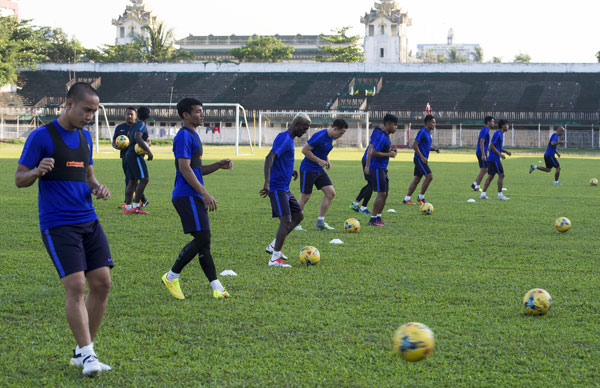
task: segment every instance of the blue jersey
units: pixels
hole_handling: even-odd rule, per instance
[[[119,136],[123,135],[128,136],[131,129],[134,124],[130,125],[126,123],[123,123],[116,126],[113,136],[112,141],[115,142],[116,138]],[[120,158],[124,158],[124,157],[126,153],[127,149],[123,149],[121,150],[120,151]],[[130,139],[130,143],[131,141],[133,139]]]
[[[379,127],[376,127],[373,131],[370,138],[369,143],[369,145],[372,144],[373,140],[373,138],[377,132],[379,132],[383,130]],[[366,161],[366,157],[368,152],[368,145],[367,148],[366,148],[362,158],[363,161]]]
[[[42,231],[56,226],[77,224],[96,220],[98,219],[93,206],[90,189],[86,182],[61,180],[38,180],[38,202],[40,227]],[[54,150],[54,145],[47,127],[43,126],[31,132],[27,139],[18,163],[30,169],[34,169],[43,158],[52,157]],[[78,131],[68,131],[61,127],[57,120],[52,121],[68,148],[76,149],[80,147],[80,136]],[[90,154],[90,165],[93,164],[92,155],[93,145],[90,133],[86,130],[82,130],[87,141]]]
[[[476,155],[480,156],[482,155],[480,147],[480,142],[482,138],[484,141],[484,155],[486,155],[487,157],[488,152],[490,137],[490,130],[485,125],[480,131],[479,136],[477,141],[476,154]]]
[[[327,129],[323,129],[316,133],[308,140],[307,144],[311,146],[313,154],[319,158],[323,160],[327,160],[328,155],[334,146],[335,140],[334,138],[328,136]],[[313,172],[320,172],[324,169],[317,163],[305,157],[300,165],[300,170],[304,171]]]
[[[149,137],[148,130],[146,125],[143,121],[137,120],[132,126],[129,132],[128,136],[130,141],[129,146],[126,153],[136,153],[134,148],[136,143],[135,136],[137,132],[142,132],[142,140],[146,141]]]
[[[173,140],[173,151],[175,159],[184,158],[192,160],[192,155],[196,153],[201,145],[195,137],[195,136],[186,130],[179,130],[174,139]],[[181,172],[177,170],[173,189],[172,198],[181,197],[187,197],[192,196],[201,197],[201,194],[196,191],[186,180]],[[192,169],[196,177],[201,184],[204,185],[202,171],[199,169]]]
[[[559,141],[558,137],[559,136],[555,133],[551,135],[547,148],[544,155],[553,156],[555,155],[557,146]],[[553,142],[557,142],[557,144],[555,145],[550,144]]]
[[[295,153],[293,137],[288,131],[286,131],[279,134],[275,139],[271,150],[276,156],[273,162],[270,174],[270,182],[269,191],[289,191],[289,187],[294,169],[294,151]]]
[[[501,130],[497,130],[492,137],[491,142],[495,147],[497,151],[501,153],[502,152],[503,142],[503,138],[504,138],[503,134]],[[488,161],[500,161],[500,156],[494,152],[490,150],[488,158]]]
[[[414,141],[418,143],[418,148],[425,158],[428,158],[430,152],[432,140],[430,132],[426,128],[422,128],[418,133]],[[419,156],[415,151],[414,158],[419,158]]]
[[[372,146],[374,150],[385,153],[389,152],[391,146],[391,142],[388,134],[384,131],[379,131],[376,133],[374,132],[372,136]],[[379,157],[372,156],[370,161],[369,168],[371,170],[379,169],[383,169],[387,168],[389,161],[389,157],[377,158]]]

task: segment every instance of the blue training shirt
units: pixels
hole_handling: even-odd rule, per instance
[[[333,137],[329,137],[328,132],[327,134],[328,129],[322,129],[316,133],[308,140],[307,144],[313,147],[312,151],[314,155],[323,160],[327,160],[328,155],[334,146],[335,140]],[[311,172],[320,172],[324,170],[319,164],[305,157],[300,164],[300,170]]]
[[[430,132],[424,127],[418,133],[414,141],[419,143],[418,148],[425,158],[428,158],[430,152],[432,140]],[[414,154],[414,158],[420,158],[416,151]]]
[[[193,135],[184,129],[180,129],[173,140],[173,151],[175,159],[183,158],[190,159],[198,150],[201,145]],[[193,196],[198,197],[202,197],[186,180],[181,172],[177,170],[173,188],[172,198],[181,197],[188,197]],[[196,177],[201,184],[204,185],[202,171],[198,169],[192,169]]]
[[[289,187],[294,169],[294,143],[292,135],[286,130],[278,135],[275,139],[271,150],[276,156],[273,162],[270,174],[270,180],[269,191],[289,191]]]
[[[379,127],[376,127],[373,131],[370,138],[369,143],[369,145],[372,144],[373,140],[373,138],[377,132],[379,132],[383,130]],[[366,157],[368,152],[368,146],[367,146],[363,155],[362,160],[362,161],[366,161]]]
[[[557,146],[559,141],[558,137],[559,136],[555,133],[551,135],[547,148],[544,155],[550,156],[554,156],[555,155]],[[553,142],[557,142],[557,144],[553,146],[551,143]]]
[[[501,153],[502,152],[503,142],[503,137],[504,137],[501,130],[497,130],[492,137],[491,142],[495,147],[497,151]],[[494,152],[490,150],[488,158],[488,161],[492,161],[495,162],[500,161],[500,156]]]
[[[38,201],[40,228],[42,231],[56,226],[77,224],[97,220],[97,216],[94,209],[90,189],[86,182],[78,181],[38,180]],[[30,169],[34,169],[43,158],[52,157],[55,148],[48,129],[43,125],[32,132],[27,139],[18,163]],[[69,131],[61,127],[57,120],[52,121],[66,145],[74,150],[80,147],[80,136],[78,131]],[[87,141],[90,154],[90,165],[93,165],[92,155],[93,145],[90,133],[86,130],[82,130]]]
[[[487,157],[488,152],[490,137],[490,131],[488,127],[484,126],[480,131],[479,136],[477,141],[476,154],[476,155],[480,156],[482,155],[480,147],[480,143],[481,139],[484,139],[484,153]]]
[[[372,136],[372,143],[373,149],[382,152],[388,152],[391,146],[391,142],[388,134],[384,131],[379,131],[376,133],[374,132]],[[377,158],[379,157],[372,156],[370,161],[369,168],[371,170],[379,169],[383,169],[387,168],[389,161],[389,157]]]
[[[142,138],[145,142],[149,136],[148,130],[146,125],[143,121],[139,120],[132,125],[130,132],[131,133],[129,146],[127,149],[126,154],[131,153],[135,154],[135,155],[143,158],[143,156],[137,155],[134,148],[136,143],[137,143],[135,139],[135,135],[138,131],[142,133]]]

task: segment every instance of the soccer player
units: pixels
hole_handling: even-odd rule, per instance
[[[384,226],[385,224],[382,220],[382,213],[386,202],[389,189],[389,183],[387,165],[388,167],[390,157],[395,158],[397,150],[391,148],[391,141],[389,136],[396,132],[398,120],[397,117],[391,114],[384,115],[384,129],[372,135],[372,143],[368,150],[364,172],[369,177],[373,189],[377,194],[373,206],[373,211],[368,225],[375,226]]]
[[[202,165],[203,146],[196,129],[203,125],[203,109],[201,101],[191,98],[184,98],[177,105],[178,114],[183,120],[183,126],[178,132],[173,141],[173,150],[175,158],[176,175],[172,197],[172,202],[180,217],[184,232],[193,236],[194,240],[185,245],[179,254],[170,271],[163,275],[162,280],[171,295],[178,299],[184,299],[179,280],[180,274],[186,265],[197,255],[203,271],[208,280],[213,291],[213,298],[222,299],[230,296],[218,279],[210,249],[211,239],[209,220],[207,211],[217,211],[217,201],[205,190],[203,177],[219,169],[233,169],[233,162],[229,159],[224,159],[209,165]]]
[[[141,209],[137,199],[141,199],[144,194],[144,191],[149,181],[148,169],[143,155],[138,155],[135,151],[135,145],[137,144],[147,153],[148,161],[153,160],[153,155],[147,142],[149,137],[146,122],[149,117],[150,111],[147,107],[140,107],[137,112],[139,120],[133,125],[129,132],[130,143],[125,155],[127,167],[127,176],[129,180],[126,191],[125,198],[125,207],[122,212],[125,214],[147,214],[147,212]],[[134,196],[134,191],[136,200],[132,206],[132,200]]]
[[[272,255],[267,265],[281,267],[292,267],[285,262],[286,258],[281,251],[286,237],[304,218],[301,206],[288,188],[293,176],[295,181],[298,176],[298,172],[294,170],[294,138],[303,136],[310,127],[311,120],[306,113],[298,113],[293,119],[287,130],[277,135],[275,139],[271,150],[265,159],[264,168],[265,181],[263,187],[258,193],[263,197],[269,196],[271,204],[273,218],[279,218],[280,223],[274,240],[267,246],[266,251]]]
[[[95,212],[91,196],[105,200],[110,197],[109,189],[98,183],[93,170],[92,150],[93,145],[90,133],[82,128],[90,123],[99,106],[98,94],[89,84],[80,82],[74,84],[68,91],[64,110],[58,119],[33,131],[28,137],[19,161],[15,176],[16,187],[29,187],[38,179],[38,197],[40,228],[43,242],[60,278],[65,291],[65,307],[67,321],[77,343],[70,364],[82,368],[83,375],[94,376],[111,368],[107,365],[100,363],[94,351],[93,342],[104,315],[111,283],[110,270],[114,265],[106,236]],[[85,298],[86,281],[89,292]]]
[[[540,166],[532,165],[530,166],[529,173],[532,173],[535,169],[546,172],[551,172],[552,168],[555,168],[555,174],[554,176],[555,180],[554,185],[562,185],[559,181],[560,171],[560,165],[555,157],[555,153],[558,157],[562,156],[557,152],[557,144],[564,144],[566,141],[563,140],[559,141],[559,137],[564,135],[564,131],[565,131],[563,127],[559,127],[555,133],[551,135],[547,148],[545,152],[544,157],[546,168]]]
[[[119,136],[123,135],[128,136],[129,132],[136,121],[137,115],[135,108],[131,107],[127,107],[125,113],[125,122],[118,125],[115,129],[112,140],[112,144],[113,148],[118,149],[116,144],[116,140]],[[122,160],[122,167],[125,177],[126,189],[128,184],[129,179],[127,178],[126,167],[126,162],[125,155],[127,150],[123,148],[120,152],[120,157]],[[143,194],[141,200],[142,206],[147,206],[149,202]],[[122,205],[118,207],[121,209],[125,208],[125,200]]]
[[[490,116],[486,116],[484,119],[484,125],[480,131],[479,136],[477,141],[476,154],[477,159],[480,170],[476,178],[471,187],[474,191],[480,191],[480,184],[484,176],[487,172],[487,160],[488,150],[490,138],[490,129],[488,128],[493,128],[495,123],[494,121],[494,117]]]
[[[368,175],[365,174],[365,171],[367,155],[370,149],[372,142],[373,138],[377,132],[382,131],[382,130],[378,125],[373,131],[369,142],[369,146],[366,148],[361,161],[362,167],[362,171],[366,184],[361,189],[359,193],[354,202],[348,206],[350,209],[362,214],[371,214],[367,207],[369,201],[372,195],[373,188]],[[393,125],[393,122],[388,122],[388,125]],[[363,205],[359,206],[361,199]],[[383,124],[385,127],[386,123]]]
[[[333,230],[334,228],[328,225],[325,221],[325,216],[332,201],[336,193],[329,177],[323,168],[330,169],[331,165],[328,155],[334,146],[335,140],[339,139],[346,131],[348,127],[347,121],[336,118],[329,129],[323,129],[312,136],[302,150],[305,157],[300,165],[300,184],[301,196],[299,201],[302,211],[311,196],[314,185],[317,189],[323,191],[324,196],[321,202],[318,218],[315,227],[321,230]]]
[[[488,170],[488,176],[485,182],[483,190],[480,196],[480,199],[489,199],[486,194],[486,192],[495,175],[498,174],[498,194],[497,196],[498,200],[509,200],[509,198],[505,197],[502,191],[504,176],[505,176],[501,160],[506,158],[503,154],[511,155],[511,152],[503,149],[503,145],[504,133],[508,130],[509,124],[507,120],[500,120],[498,124],[499,129],[493,134],[490,145],[487,164]]]
[[[418,133],[413,143],[413,150],[415,151],[413,161],[415,166],[414,171],[414,179],[410,184],[406,195],[402,203],[414,205],[416,204],[411,201],[411,196],[420,182],[422,177],[425,176],[418,199],[418,203],[422,204],[426,202],[424,196],[433,178],[433,175],[428,164],[428,159],[430,151],[432,150],[439,154],[439,149],[430,147],[432,143],[431,132],[435,127],[436,123],[435,117],[431,115],[427,115],[424,120],[425,126]]]

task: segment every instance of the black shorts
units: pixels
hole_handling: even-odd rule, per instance
[[[429,167],[428,163],[422,163],[421,159],[419,158],[414,158],[413,161],[415,165],[414,172],[414,176],[422,177],[423,176],[431,173],[431,169]]]
[[[272,218],[278,218],[284,216],[302,212],[302,208],[300,206],[298,202],[291,192],[287,191],[277,190],[279,191],[269,192],[269,196],[271,204],[272,210]]]
[[[374,170],[370,170],[369,176],[373,191],[377,192],[377,193],[381,192],[386,193],[389,191],[389,179],[387,174],[388,170],[386,169],[376,169]]]
[[[544,155],[544,159],[546,167],[547,168],[556,168],[560,167],[560,165],[554,155]]]
[[[487,168],[487,161],[485,161],[482,159],[482,155],[476,154],[478,160],[478,164],[480,169]]]
[[[44,230],[41,233],[44,244],[51,258],[60,278],[81,271],[88,272],[106,266],[112,268],[114,265],[106,236],[101,225],[98,220],[78,224],[68,225],[63,225]]]
[[[501,161],[487,161],[487,167],[488,169],[487,174],[491,176],[497,174],[503,174],[504,172],[503,167]]]
[[[126,175],[129,180],[136,180],[147,178],[149,177],[146,162],[144,158],[134,153],[128,153],[126,156]]]
[[[185,234],[199,231],[210,231],[209,220],[208,214],[204,203],[201,197],[195,196],[191,196],[187,197],[176,197],[171,200],[180,217],[184,232]]]
[[[313,172],[300,170],[300,189],[301,193],[308,194],[312,194],[313,185],[316,186],[317,190],[321,190],[323,187],[332,185],[332,183],[326,172],[323,170],[319,172]]]

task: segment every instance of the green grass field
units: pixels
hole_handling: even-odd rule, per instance
[[[477,171],[473,154],[443,152],[430,158],[435,178],[425,198],[435,206],[434,216],[420,216],[417,208],[400,203],[412,178],[412,154],[403,152],[390,165],[390,194],[386,209],[394,208],[398,213],[385,213],[386,228],[368,228],[366,217],[347,209],[363,183],[360,167],[361,150],[333,150],[330,175],[337,193],[326,220],[337,230],[322,233],[314,229],[321,192],[315,193],[305,209],[304,232],[293,232],[283,247],[294,268],[268,268],[265,247],[273,238],[278,222],[272,219],[269,201],[258,196],[263,181],[262,162],[267,150],[234,159],[234,171],[219,171],[205,178],[207,190],[219,201],[219,210],[211,215],[212,249],[218,272],[231,268],[240,276],[220,278],[233,297],[216,302],[197,261],[192,262],[181,275],[186,301],[173,299],[159,281],[189,238],[182,233],[179,219],[170,201],[175,169],[167,146],[149,163],[150,175],[148,216],[123,215],[115,208],[123,201],[124,181],[117,153],[103,153],[95,157],[95,175],[113,191],[110,201],[95,201],[97,212],[106,231],[116,265],[108,307],[95,347],[100,359],[114,368],[94,380],[84,378],[79,370],[68,365],[74,341],[64,317],[64,292],[39,235],[36,188],[16,189],[13,174],[22,144],[0,145],[0,218],[2,228],[0,290],[0,387],[71,387],[75,386],[196,387],[600,387],[599,241],[598,237],[600,188],[587,185],[590,178],[600,177],[598,157],[561,157],[563,187],[552,186],[552,174],[526,171],[543,156],[514,156],[504,161],[508,202],[495,200],[495,185],[489,191],[492,200],[467,203],[468,198],[478,198],[469,188]],[[436,353],[420,363],[406,363],[392,352],[391,339],[396,327],[411,320],[427,324],[436,334]],[[553,296],[553,307],[545,317],[524,315],[520,301],[526,291],[537,287],[546,289]],[[319,267],[300,267],[296,254],[305,245],[315,245],[322,253]],[[234,154],[232,148],[205,148],[205,162]],[[363,226],[360,234],[344,234],[343,220],[358,217]],[[570,218],[574,227],[563,235],[554,230],[554,220],[561,215]],[[344,241],[343,245],[328,244],[334,237]],[[292,182],[292,191],[299,197],[298,182]]]

